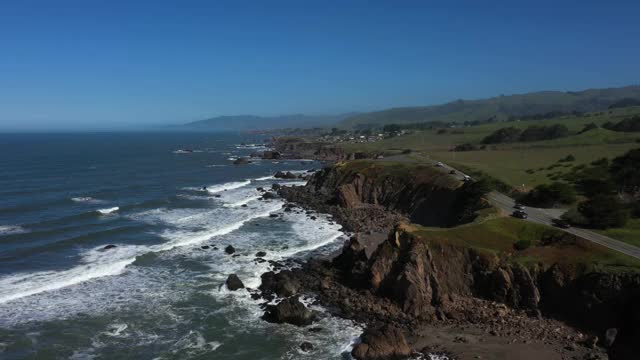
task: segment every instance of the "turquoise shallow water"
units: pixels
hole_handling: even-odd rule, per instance
[[[350,345],[362,330],[356,324],[324,314],[318,324],[323,330],[316,333],[303,328],[268,324],[259,319],[262,312],[246,291],[231,292],[219,287],[229,273],[237,273],[248,287],[258,287],[260,274],[269,270],[269,264],[254,262],[256,251],[266,251],[268,260],[298,259],[334,251],[342,245],[344,234],[324,216],[313,222],[304,214],[283,212],[281,200],[259,201],[257,187],[275,183],[294,184],[269,177],[277,170],[302,171],[319,165],[312,162],[288,161],[277,162],[258,161],[245,166],[233,166],[230,159],[259,150],[262,138],[233,134],[106,133],[98,134],[0,134],[0,321],[0,357],[8,359],[104,358],[109,359],[338,359],[347,358]],[[210,247],[232,244],[241,256],[232,257]],[[305,340],[315,344],[314,352],[302,353],[298,345]],[[187,154],[175,151],[184,148],[196,150]],[[101,250],[107,244],[117,245],[113,250]],[[276,220],[268,216],[272,212],[283,215]]]

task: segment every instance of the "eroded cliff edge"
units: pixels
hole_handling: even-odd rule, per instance
[[[312,261],[301,269],[283,272],[280,277],[299,284],[298,292],[313,292],[322,303],[339,315],[365,322],[372,333],[365,334],[363,343],[354,349],[354,356],[363,359],[402,358],[408,350],[403,344],[405,334],[413,350],[438,348],[438,341],[430,342],[421,334],[427,329],[452,327],[454,333],[460,332],[459,348],[443,340],[443,346],[454,347],[457,358],[466,358],[463,349],[476,333],[509,340],[507,347],[545,346],[562,358],[605,358],[605,351],[611,359],[636,359],[640,350],[640,263],[555,229],[493,214],[471,183],[463,184],[432,167],[365,161],[336,164],[319,172],[303,187],[281,189],[280,194],[288,200],[308,208],[330,213],[350,231],[357,232],[333,261]],[[482,346],[477,344],[475,353],[482,352]],[[396,342],[388,340],[402,334]]]

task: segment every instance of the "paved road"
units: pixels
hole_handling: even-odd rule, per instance
[[[638,259],[640,259],[640,248],[588,230],[586,229],[573,227],[568,229],[559,229],[577,236]],[[527,221],[553,226],[552,219],[556,218],[562,213],[555,209],[527,208],[525,211],[528,215]],[[488,199],[497,207],[509,213],[514,210],[515,200],[501,193],[493,191],[488,195]],[[465,174],[445,164],[442,165],[443,170],[447,171],[456,170],[456,178],[462,180]]]

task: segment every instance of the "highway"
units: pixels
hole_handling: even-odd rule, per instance
[[[572,227],[567,229],[556,227],[558,229],[590,241],[635,258],[640,259],[640,248],[606,236],[594,232],[583,228]],[[529,218],[522,220],[552,226],[552,219],[559,217],[565,211],[561,209],[547,209],[526,207],[525,211]],[[463,182],[466,174],[446,164],[442,163],[438,166],[438,162],[431,160],[418,160],[415,158],[404,155],[396,155],[380,161],[412,162],[419,163],[430,163],[448,173],[453,170],[457,173],[450,175]],[[499,192],[493,191],[486,196],[490,202],[498,208],[510,214],[514,211],[515,200]]]
[[[582,238],[635,258],[640,259],[640,248],[623,242],[594,232],[586,229],[573,227],[568,229],[560,228],[556,228]],[[527,219],[522,221],[528,221],[546,225],[552,226],[552,219],[559,217],[563,212],[563,210],[557,209],[547,209],[526,207],[525,211],[528,215]],[[493,191],[486,196],[490,202],[498,208],[508,213],[514,212],[515,200],[499,192]],[[456,178],[463,180],[465,174],[443,163],[442,168],[446,171],[456,170]]]

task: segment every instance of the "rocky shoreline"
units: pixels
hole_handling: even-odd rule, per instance
[[[351,355],[361,360],[420,358],[421,354],[445,353],[452,359],[632,359],[637,348],[629,347],[628,339],[615,341],[619,328],[613,327],[600,331],[593,331],[609,323],[618,324],[618,320],[602,322],[596,318],[612,310],[595,301],[585,305],[588,310],[593,307],[595,319],[578,324],[566,314],[547,315],[549,292],[542,287],[556,285],[558,294],[564,292],[563,283],[571,282],[560,269],[549,269],[536,275],[529,269],[516,266],[491,268],[473,251],[446,246],[431,248],[405,231],[411,219],[429,222],[446,218],[435,217],[420,203],[401,204],[397,201],[406,201],[399,193],[410,191],[412,196],[438,200],[440,205],[459,189],[445,186],[435,187],[431,178],[428,192],[416,185],[399,189],[389,184],[370,182],[359,174],[339,177],[331,170],[323,170],[313,175],[306,186],[274,188],[280,196],[286,200],[285,211],[306,211],[311,218],[312,212],[327,213],[348,232],[353,234],[340,253],[332,259],[311,259],[300,266],[263,274],[261,287],[252,296],[266,300],[264,320],[279,323],[285,322],[300,326],[311,326],[316,316],[299,301],[300,296],[312,296],[333,315],[353,320],[365,325],[366,329]],[[540,284],[537,279],[545,276],[558,277]],[[622,293],[618,285],[618,295],[634,298],[637,294]],[[638,279],[615,278],[635,284]],[[456,209],[454,198],[447,209]],[[275,305],[272,301],[277,298],[283,299]]]

